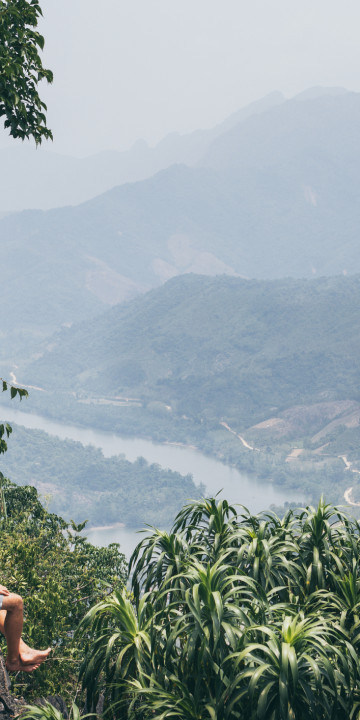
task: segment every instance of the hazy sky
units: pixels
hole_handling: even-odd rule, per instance
[[[48,88],[42,82],[41,93],[48,104],[48,119],[56,139],[51,149],[80,156],[106,149],[126,149],[137,139],[142,137],[152,145],[173,129],[184,133],[202,127],[211,127],[239,108],[273,90],[281,90],[287,97],[315,85],[343,86],[350,90],[360,91],[360,4],[359,0],[195,0],[58,0],[42,0],[44,15],[41,30],[45,36],[44,64],[55,72],[54,85]],[[0,147],[9,144],[5,132],[0,131]]]

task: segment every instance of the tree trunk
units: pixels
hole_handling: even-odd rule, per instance
[[[1,720],[6,720],[12,718],[20,713],[22,706],[25,704],[22,698],[18,698],[11,694],[10,687],[11,689],[11,683],[9,675],[6,669],[3,655],[0,650],[0,706]]]

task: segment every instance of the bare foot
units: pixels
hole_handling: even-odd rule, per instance
[[[19,659],[22,665],[32,665],[36,664],[38,665],[46,660],[51,651],[51,648],[42,651],[40,650],[33,649],[27,646],[23,646],[20,651]]]
[[[20,671],[29,673],[34,671],[35,670],[39,667],[40,663],[34,664],[23,664],[19,658],[18,660],[13,662],[8,662],[10,661],[6,660],[6,669],[10,672],[18,672]]]

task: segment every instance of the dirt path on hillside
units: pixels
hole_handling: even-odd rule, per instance
[[[352,499],[353,486],[352,486],[348,488],[347,488],[344,493],[344,498],[347,503],[352,506],[360,506],[360,502],[357,502]],[[360,474],[360,471],[356,469],[352,468],[352,464],[347,458],[345,455],[340,455],[339,458],[342,459],[345,465],[347,470],[349,470],[353,473],[358,474]]]
[[[244,447],[250,450],[260,452],[260,449],[250,445],[242,436],[235,431],[226,423],[222,421],[220,425],[240,440]],[[354,506],[360,506],[360,502],[357,502],[352,499],[353,485],[345,490],[344,494],[344,498],[347,504]],[[340,455],[339,458],[344,462],[346,469],[355,474],[360,474],[360,470],[352,468],[352,464],[345,455]],[[295,460],[300,454],[303,451],[299,449],[294,449],[290,454],[286,460]]]
[[[353,487],[352,486],[348,488],[347,488],[344,493],[344,498],[347,503],[352,506],[360,506],[360,502],[356,502],[351,499],[352,491],[353,491]]]
[[[286,456],[285,462],[289,462],[296,461],[300,456],[303,453],[303,449],[298,448],[294,448],[287,457]]]
[[[346,469],[351,469],[351,463],[350,463],[345,455],[340,455],[339,458],[342,459],[346,467]]]
[[[16,385],[22,388],[26,389],[30,389],[46,392],[43,388],[36,386],[19,384],[17,381],[16,376],[14,372],[10,372],[11,381],[13,385]]]
[[[220,422],[221,427],[222,426],[232,434],[240,440],[244,447],[250,450],[260,452],[260,450],[259,449],[255,447],[250,445],[243,437],[231,428],[228,424],[224,422]]]

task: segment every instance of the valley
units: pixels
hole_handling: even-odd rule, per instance
[[[360,463],[360,398],[358,380],[360,289],[357,204],[354,199],[360,155],[356,130],[360,116],[360,94],[328,90],[324,93],[315,91],[289,101],[275,95],[222,124],[214,132],[180,140],[176,164],[164,164],[158,173],[113,188],[76,206],[4,214],[0,221],[2,257],[0,297],[7,310],[1,321],[0,368],[2,376],[29,389],[30,399],[22,404],[21,410],[57,421],[157,443],[190,447],[282,493],[279,510],[295,496],[316,502],[322,492],[330,502],[348,503],[356,513],[360,487],[355,469]],[[70,507],[87,509],[92,525],[108,525],[107,506],[113,523],[141,524],[145,518],[165,524],[186,496],[201,492],[192,481],[177,478],[177,488],[167,509],[155,488],[163,471],[156,469],[152,500],[145,487],[147,470],[138,476],[124,505],[121,487],[131,469],[118,467],[119,483],[102,502],[87,506],[84,482],[69,471],[67,506],[56,505],[61,481],[54,481],[54,507],[66,515]],[[28,473],[26,453],[19,450],[7,471],[19,480]],[[94,458],[95,465],[111,485],[108,464]],[[132,496],[142,498],[136,515],[130,508]],[[21,434],[22,441],[32,454],[30,437]],[[46,444],[33,440],[42,458]],[[38,480],[47,489],[46,470]],[[63,453],[72,457],[75,450],[63,447]],[[47,473],[56,476],[56,461]],[[89,461],[77,457],[76,467]],[[4,411],[13,406],[4,401]]]
[[[263,501],[268,505],[303,500],[302,496],[278,488],[269,482],[261,482],[200,453],[196,448],[175,444],[159,444],[137,438],[124,438],[109,432],[82,428],[51,421],[47,418],[24,413],[11,407],[6,410],[6,417],[14,424],[14,434],[11,438],[7,455],[3,462],[3,469],[20,484],[34,484],[50,511],[62,512],[64,517],[80,522],[87,518],[90,534],[113,530],[114,537],[126,526],[127,534],[151,523],[151,512],[162,527],[168,527],[173,512],[190,498],[197,498],[205,493],[216,494],[220,491],[232,502],[242,504],[254,511],[261,510]],[[155,492],[158,499],[158,507],[149,508],[149,492]],[[44,459],[44,447],[48,452]]]

